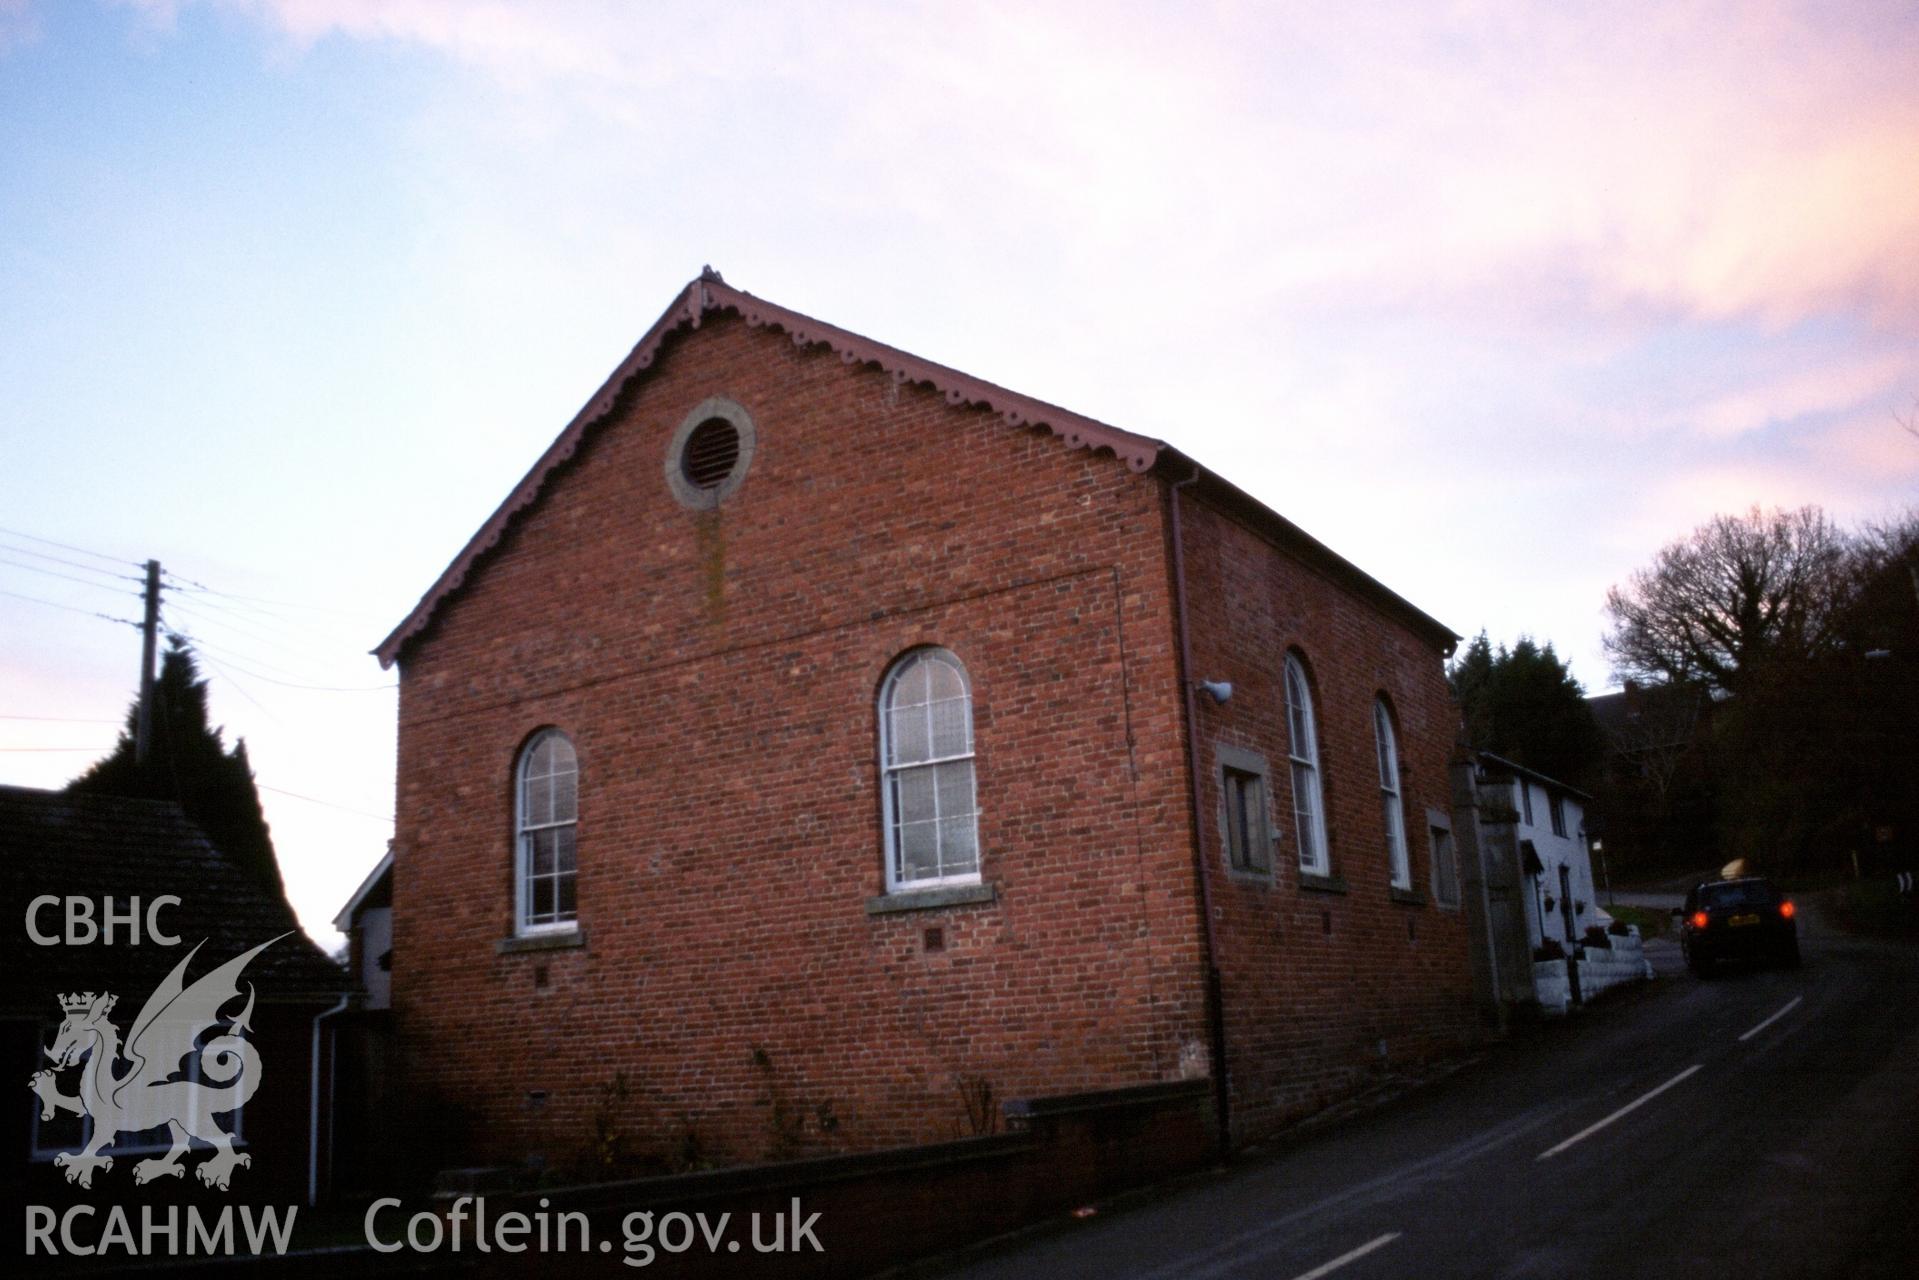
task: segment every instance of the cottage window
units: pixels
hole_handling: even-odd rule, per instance
[[[1564,810],[1563,797],[1557,792],[1549,791],[1548,798],[1550,818],[1552,831],[1556,836],[1565,837],[1567,832]]]
[[[517,771],[516,932],[523,935],[572,929],[576,922],[576,845],[578,774],[575,750],[565,734],[550,728],[536,735],[522,752]]]
[[[908,653],[895,664],[881,686],[879,718],[887,889],[891,891],[980,882],[971,691],[967,674],[959,659],[945,649],[927,648]]]
[[[1529,785],[1525,779],[1521,778],[1517,781],[1522,803],[1523,822],[1528,826],[1533,825],[1534,821]]]
[[[1412,889],[1412,878],[1404,825],[1395,734],[1389,711],[1383,699],[1375,699],[1374,716],[1382,811],[1392,887],[1404,890]]]
[[[1324,876],[1330,873],[1322,815],[1324,810],[1315,714],[1304,667],[1297,657],[1289,654],[1284,665],[1294,809],[1300,868],[1306,874]]]

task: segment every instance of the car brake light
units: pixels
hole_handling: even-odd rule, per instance
[[[1795,905],[1789,900],[1785,900],[1780,904],[1779,911],[1781,918],[1786,919],[1792,919],[1795,913]]]
[[[1709,921],[1709,917],[1707,913],[1703,911],[1698,911],[1693,914],[1690,922],[1694,928],[1702,930],[1708,927]]]

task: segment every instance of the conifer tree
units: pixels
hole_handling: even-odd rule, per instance
[[[1470,744],[1575,786],[1587,785],[1603,753],[1603,741],[1586,702],[1582,686],[1548,643],[1542,647],[1523,634],[1510,650],[1503,643],[1495,649],[1482,630],[1447,672],[1461,711]]]
[[[135,731],[139,712],[137,695],[114,751],[68,785],[68,791],[174,801],[228,858],[282,896],[283,884],[243,739],[227,750],[221,727],[210,725],[206,683],[199,675],[192,651],[181,636],[171,635],[156,682],[149,756],[144,764],[135,763]]]

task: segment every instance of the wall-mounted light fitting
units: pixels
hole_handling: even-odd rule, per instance
[[[1233,684],[1228,681],[1201,681],[1198,687],[1218,704],[1224,704],[1231,698],[1234,690]]]

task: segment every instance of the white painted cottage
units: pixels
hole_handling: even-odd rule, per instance
[[[1585,814],[1589,795],[1492,753],[1480,752],[1478,756],[1483,816],[1490,800],[1507,799],[1514,820],[1517,849],[1526,885],[1525,905],[1530,947],[1537,949],[1549,938],[1568,948],[1580,942],[1590,926],[1610,924],[1610,918],[1598,909]]]
[[[1558,1013],[1610,986],[1650,976],[1636,929],[1612,930],[1613,921],[1600,904],[1585,816],[1591,797],[1576,788],[1489,752],[1473,752],[1455,764],[1456,827],[1471,834],[1461,841],[1463,856],[1475,857],[1480,882],[1470,887],[1483,927],[1484,956],[1477,972],[1483,998],[1500,1008],[1531,1007]]]

